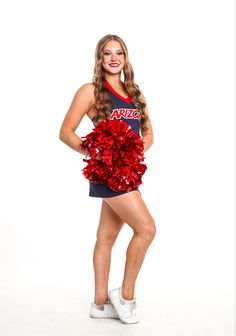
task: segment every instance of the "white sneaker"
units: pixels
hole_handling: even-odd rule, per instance
[[[121,287],[118,288],[110,291],[109,292],[109,296],[110,300],[114,307],[121,321],[126,324],[137,323],[139,322],[138,318],[136,315],[136,310],[137,306],[136,303],[136,299],[131,300],[127,300],[122,297],[121,292]]]
[[[110,302],[107,302],[101,305],[97,305],[93,302],[92,302],[90,310],[90,317],[93,318],[110,318],[119,319],[119,317],[115,310],[113,306]]]

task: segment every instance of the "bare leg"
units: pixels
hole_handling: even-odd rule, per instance
[[[156,233],[156,229],[155,222],[138,191],[133,191],[128,193],[111,198],[106,198],[104,199],[111,207],[117,215],[133,229],[134,233],[126,252],[126,261],[122,286],[122,295],[125,299],[129,300],[134,298],[135,284],[136,280],[145,256],[146,252]]]
[[[99,224],[97,232],[97,239],[94,250],[93,259],[94,270],[95,280],[95,295],[94,302],[99,305],[105,303],[108,297],[108,283],[110,267],[111,258],[111,254],[112,248],[119,233],[124,223],[116,213],[112,209],[108,204],[103,201],[102,204]]]

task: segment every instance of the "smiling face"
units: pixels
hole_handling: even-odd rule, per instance
[[[115,74],[119,73],[123,69],[125,62],[125,55],[123,50],[119,42],[114,40],[110,40],[112,41],[107,42],[103,50],[102,63],[103,67],[107,72],[111,74]]]

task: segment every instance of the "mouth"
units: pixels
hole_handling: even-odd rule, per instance
[[[117,63],[112,63],[108,65],[111,67],[118,67],[120,65]]]

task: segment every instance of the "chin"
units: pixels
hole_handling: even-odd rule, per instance
[[[121,70],[117,71],[113,71],[115,72],[109,71],[109,74],[120,74],[121,72]]]
[[[112,69],[107,67],[104,67],[104,69],[107,73],[112,74],[119,74],[123,69],[124,68],[114,69],[116,68]]]
[[[121,73],[122,69],[117,70],[115,69],[113,70],[107,69],[104,70],[110,74],[117,74]]]

